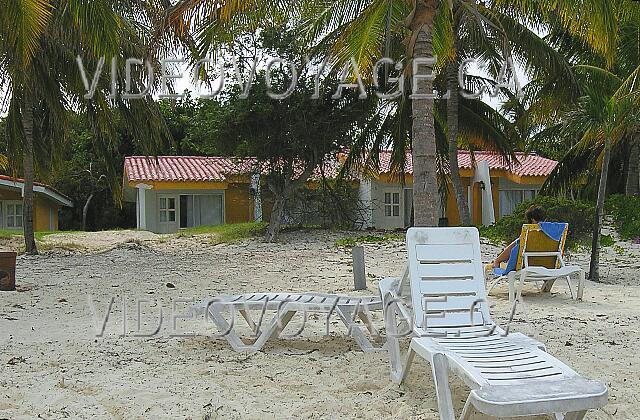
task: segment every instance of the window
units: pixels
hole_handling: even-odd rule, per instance
[[[160,197],[160,223],[172,223],[176,221],[176,199],[173,197]]]
[[[533,199],[536,195],[536,190],[503,190],[499,192],[500,198],[500,217],[512,214],[517,206],[524,201],[528,201]]]
[[[11,203],[6,206],[7,211],[6,222],[7,228],[23,228],[23,208],[22,204]]]
[[[396,217],[400,216],[400,193],[391,193],[389,192],[384,194],[384,206],[385,216],[390,217]]]
[[[218,225],[223,223],[223,194],[211,194],[209,195],[180,195],[180,228],[193,227],[207,225]]]

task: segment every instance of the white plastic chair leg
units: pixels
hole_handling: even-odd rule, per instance
[[[504,280],[505,276],[500,276],[494,280],[489,286],[487,290],[487,295],[491,292],[496,285],[501,281]]]
[[[509,292],[509,302],[512,303],[514,302],[516,295],[516,279],[515,272],[511,272],[508,276]]]
[[[566,276],[566,279],[567,283],[570,293],[572,299],[576,299],[577,301],[577,294],[578,293],[574,292],[574,288],[571,282],[571,276]]]
[[[577,411],[579,412],[559,413],[554,413],[555,420],[581,420],[585,417],[586,413],[586,411]]]
[[[416,354],[414,350],[410,347],[407,354],[406,362],[402,368],[399,379],[398,383],[401,384],[405,381],[409,373]]]
[[[388,352],[391,368],[391,378],[394,383],[399,383],[403,374],[403,369],[401,357],[396,316],[396,308],[392,302],[389,306],[384,305],[384,317],[386,333],[386,343],[385,345]]]
[[[436,390],[439,414],[441,420],[455,420],[455,416],[453,406],[451,393],[449,385],[448,370],[448,364],[447,357],[441,353],[435,353],[432,357],[431,364]]]
[[[586,276],[584,271],[580,271],[578,275],[579,275],[578,289],[577,292],[576,299],[578,300],[582,300],[583,298],[583,294],[586,280]]]

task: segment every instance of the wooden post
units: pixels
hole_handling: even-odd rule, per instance
[[[365,265],[364,252],[364,247],[360,245],[355,245],[352,250],[353,270],[355,290],[367,290],[366,281]]]

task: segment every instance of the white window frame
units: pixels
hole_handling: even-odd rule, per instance
[[[24,224],[23,215],[23,202],[18,200],[12,200],[10,201],[5,201],[3,207],[3,224],[6,229],[17,230],[23,229]],[[12,221],[13,226],[9,226],[9,220],[10,216],[12,218],[13,222]],[[14,209],[13,210],[10,215],[10,208]],[[17,211],[19,205],[20,211]],[[15,223],[19,220],[19,224]]]
[[[169,195],[163,195],[158,197],[158,221],[160,224],[167,225],[174,224],[178,222],[178,211],[177,213],[178,200],[175,196]],[[173,208],[169,208],[169,200],[173,200]],[[163,221],[163,213],[166,213],[166,220]],[[170,214],[173,213],[173,220],[170,220]],[[164,209],[163,207],[163,202],[166,202]]]
[[[402,191],[383,191],[383,213],[385,217],[396,218],[401,217],[401,201],[402,197],[400,197]]]

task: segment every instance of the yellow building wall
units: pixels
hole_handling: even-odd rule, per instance
[[[54,230],[58,230],[58,205],[49,200],[41,198],[37,194],[34,198],[34,231],[50,231],[50,209],[53,208]],[[15,191],[0,189],[0,200],[5,201],[11,200],[14,201],[22,201],[22,197],[20,193]]]
[[[460,219],[455,193],[453,186],[450,181],[447,185],[448,191],[446,209],[446,216],[448,220],[448,226],[460,226]],[[461,178],[462,182],[465,193],[465,197],[468,204],[468,198],[467,194],[468,188],[470,182],[470,178]]]
[[[243,223],[253,221],[254,217],[254,206],[253,199],[251,195],[250,186],[247,184],[229,184],[228,188],[225,191],[225,223]]]
[[[53,218],[54,230],[58,230],[58,206],[50,201],[39,198],[34,199],[34,231],[51,231],[50,218],[50,214],[52,208],[53,210]]]
[[[460,219],[454,190],[452,184],[448,182],[448,189],[449,193],[447,198],[446,215],[450,226],[460,226]],[[477,182],[472,189],[473,199],[473,206],[471,212],[472,223],[476,225],[482,224],[482,206],[480,185]],[[491,179],[492,195],[494,210],[497,219],[499,212],[499,191],[500,179],[492,177]],[[471,180],[470,178],[463,178],[462,181],[465,192],[468,191],[468,187]],[[466,197],[468,202],[469,197]]]
[[[139,184],[151,185],[154,190],[198,190],[213,189],[215,190],[226,189],[228,185],[226,182],[208,181],[186,181],[182,182],[178,181],[146,181],[142,182],[134,181],[129,181],[128,184],[131,188],[135,188]]]
[[[0,189],[0,200],[17,200],[21,201],[22,197],[20,193],[16,191]]]

